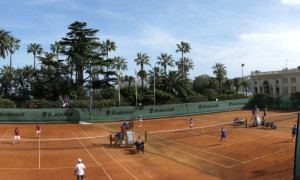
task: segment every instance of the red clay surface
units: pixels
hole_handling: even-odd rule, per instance
[[[24,180],[41,179],[76,179],[73,171],[79,157],[87,167],[87,179],[165,179],[293,179],[293,173],[295,142],[291,142],[291,129],[297,120],[293,119],[277,122],[278,130],[273,130],[257,127],[234,127],[230,124],[223,127],[227,130],[227,145],[219,145],[221,125],[211,128],[196,128],[232,121],[235,117],[251,119],[250,111],[242,111],[236,111],[171,118],[143,120],[142,127],[138,126],[136,121],[134,130],[135,136],[142,135],[144,139],[144,132],[148,132],[148,141],[145,146],[145,154],[134,154],[131,148],[109,146],[109,134],[120,130],[121,122],[99,123],[91,125],[67,124],[41,124],[42,130],[41,139],[35,139],[35,124],[0,124],[0,176],[4,179],[20,179]],[[188,131],[161,133],[149,133],[155,131],[181,129],[189,128],[189,120],[192,116],[194,120],[194,130]],[[16,125],[21,131],[22,143],[13,145],[11,139]],[[103,136],[98,138],[80,139],[84,137],[94,137]],[[273,111],[268,114],[283,113]]]

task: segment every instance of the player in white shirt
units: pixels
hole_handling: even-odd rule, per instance
[[[78,163],[75,167],[74,177],[77,173],[77,180],[83,180],[84,178],[85,176],[86,178],[86,169],[84,164],[83,164],[81,159],[79,157],[78,162]]]

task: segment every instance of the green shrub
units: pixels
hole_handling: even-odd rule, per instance
[[[187,98],[187,102],[191,103],[196,102],[203,102],[208,101],[208,100],[207,96],[201,95],[200,94],[196,96],[191,96]]]
[[[226,100],[239,99],[248,98],[243,94],[239,93],[236,93],[232,94],[225,94],[219,95],[217,96],[218,100]]]
[[[20,103],[19,108],[28,108],[28,105],[31,104],[37,104],[39,108],[55,108],[63,106],[61,105],[63,104],[59,101],[51,101],[35,99],[31,99],[33,100],[28,100],[24,102]]]
[[[258,106],[256,107],[262,108],[260,109],[267,107],[274,107],[278,106],[278,108],[280,104],[277,104],[281,102],[277,100],[280,100],[280,98],[274,98],[269,95],[265,94],[257,94],[253,96],[248,102],[246,106],[248,108],[252,108],[256,105]]]
[[[292,103],[293,107],[298,107],[300,104],[300,92],[295,92],[291,94],[290,99]]]
[[[8,99],[4,99],[0,98],[0,108],[16,108],[16,106],[14,102]]]

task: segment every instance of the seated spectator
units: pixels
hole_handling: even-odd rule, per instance
[[[125,119],[122,126],[126,126],[128,129],[128,124],[126,120]]]
[[[125,133],[126,129],[127,131],[127,126],[122,125],[121,128],[121,132],[124,133]]]

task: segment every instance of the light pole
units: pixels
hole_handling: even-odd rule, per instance
[[[90,77],[89,92],[89,122],[91,122],[92,107],[93,96],[93,92],[91,90],[93,89],[91,88],[92,82],[92,71],[91,64],[91,60],[89,60],[89,65]]]
[[[243,70],[243,68],[245,64],[241,64],[242,70],[242,82],[243,94],[245,94],[244,89],[245,89],[244,84]]]

